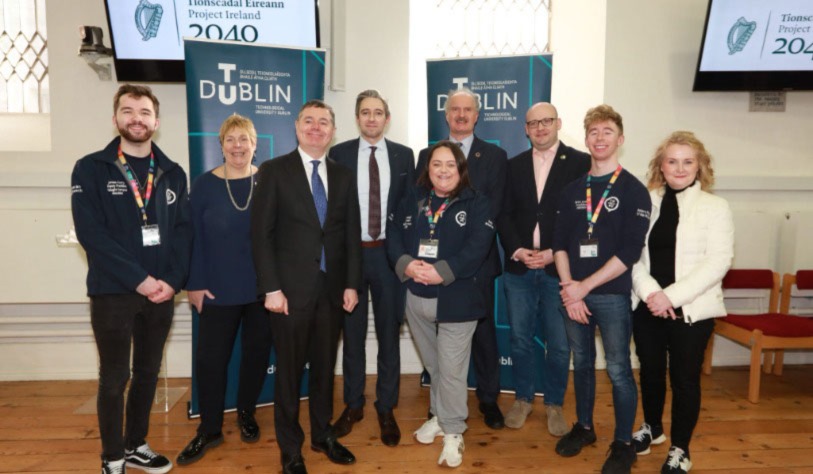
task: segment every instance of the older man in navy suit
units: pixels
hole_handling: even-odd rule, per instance
[[[309,403],[311,449],[325,453],[332,462],[349,465],[355,462],[353,454],[338,442],[330,424],[333,412],[333,379],[338,340],[345,313],[352,312],[358,301],[357,290],[361,281],[361,256],[359,208],[355,177],[350,170],[328,158],[327,151],[335,132],[335,116],[331,107],[319,100],[310,100],[303,105],[295,124],[299,147],[291,153],[265,162],[260,167],[251,218],[253,255],[257,276],[258,292],[265,295],[265,306],[270,312],[277,363],[274,419],[277,442],[282,453],[283,474],[307,473],[301,451],[305,435],[299,423],[300,386],[305,364],[309,362]]]
[[[491,220],[497,222],[500,215],[506,180],[507,154],[502,148],[482,140],[474,135],[474,129],[478,119],[480,106],[478,97],[467,88],[450,91],[445,105],[446,117],[450,132],[449,140],[458,144],[467,158],[468,171],[473,187],[490,199]],[[493,429],[500,429],[504,427],[504,418],[497,404],[497,398],[500,390],[499,361],[494,316],[490,316],[479,320],[472,344],[472,355],[477,383],[476,391],[479,401],[479,409],[483,414],[487,425]],[[477,276],[490,307],[494,307],[494,281],[501,273],[501,264],[495,238],[488,255]],[[418,174],[427,166],[427,148],[419,153],[417,169]]]
[[[385,247],[386,216],[392,213],[410,186],[414,186],[414,153],[410,148],[386,139],[384,133],[391,116],[387,101],[375,90],[366,90],[357,95],[355,111],[360,137],[336,145],[330,149],[330,157],[353,170],[357,177],[361,224],[362,280],[359,290],[360,302],[350,316],[343,320],[343,364],[345,409],[334,424],[334,430],[338,438],[350,434],[354,423],[363,418],[366,359],[365,351],[368,322],[368,289],[372,298],[375,328],[378,344],[376,396],[375,405],[383,443],[388,446],[397,446],[402,435],[392,412],[398,401],[400,372],[399,329],[403,320],[403,314],[397,314],[399,291],[399,282],[388,262]]]
[[[516,392],[516,400],[506,416],[506,427],[520,429],[532,410],[537,372],[534,353],[536,330],[541,327],[545,353],[544,363],[545,385],[543,389],[548,429],[553,436],[562,436],[570,430],[561,411],[569,375],[570,353],[564,320],[560,312],[561,304],[559,280],[551,248],[558,198],[565,185],[587,173],[590,167],[590,155],[565,145],[557,137],[562,124],[555,107],[548,103],[540,102],[532,106],[526,113],[525,131],[533,147],[509,160],[507,185],[502,214],[498,222],[500,241],[505,252],[505,273],[503,277],[508,317],[511,328],[511,351]]]

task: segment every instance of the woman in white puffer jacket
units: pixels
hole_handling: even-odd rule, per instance
[[[644,422],[633,438],[637,453],[641,455],[650,453],[650,445],[663,443],[666,439],[663,430],[662,417],[666,391],[667,359],[673,396],[672,405],[671,446],[661,473],[684,473],[690,470],[689,444],[700,411],[700,376],[705,348],[713,332],[715,317],[726,316],[721,281],[730,267],[733,256],[734,229],[731,211],[726,200],[708,193],[714,181],[711,159],[704,146],[691,132],[676,131],[660,144],[649,166],[648,185],[652,202],[652,213],[647,243],[640,260],[633,267],[633,334],[640,363],[640,380]]]

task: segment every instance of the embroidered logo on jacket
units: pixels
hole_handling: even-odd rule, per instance
[[[604,205],[607,211],[610,212],[614,211],[618,209],[620,205],[620,200],[615,196],[611,196],[606,199]]]

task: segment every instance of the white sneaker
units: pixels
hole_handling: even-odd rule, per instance
[[[439,425],[437,416],[434,416],[424,423],[419,429],[414,432],[414,436],[419,443],[426,444],[432,444],[437,436],[444,436],[444,433]]]
[[[442,466],[445,463],[447,467],[454,468],[460,466],[463,460],[463,454],[465,447],[462,434],[450,434],[444,435],[443,444],[443,449],[437,463]]]

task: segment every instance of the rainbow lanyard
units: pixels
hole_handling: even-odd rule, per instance
[[[621,165],[618,166],[610,179],[596,207],[595,213],[593,213],[592,206],[591,175],[588,174],[586,182],[586,203],[588,226],[588,239],[590,239],[592,235],[594,226],[598,219],[600,213],[603,208],[603,205],[613,185],[616,181],[622,169]]]
[[[118,160],[124,168],[128,179],[130,187],[135,197],[135,201],[141,213],[145,226],[148,222],[148,217],[146,208],[149,202],[153,190],[154,172],[154,154],[151,150],[150,157],[150,161],[146,185],[145,196],[143,200],[141,195],[139,183],[136,178],[134,173],[125,158],[120,145],[118,146]]]
[[[427,218],[429,224],[430,232],[429,239],[434,241],[434,236],[436,224],[442,216],[446,208],[449,203],[449,199],[447,198],[433,216],[431,209],[431,201],[433,196],[435,196],[434,191],[431,191],[429,198],[424,211]]]

